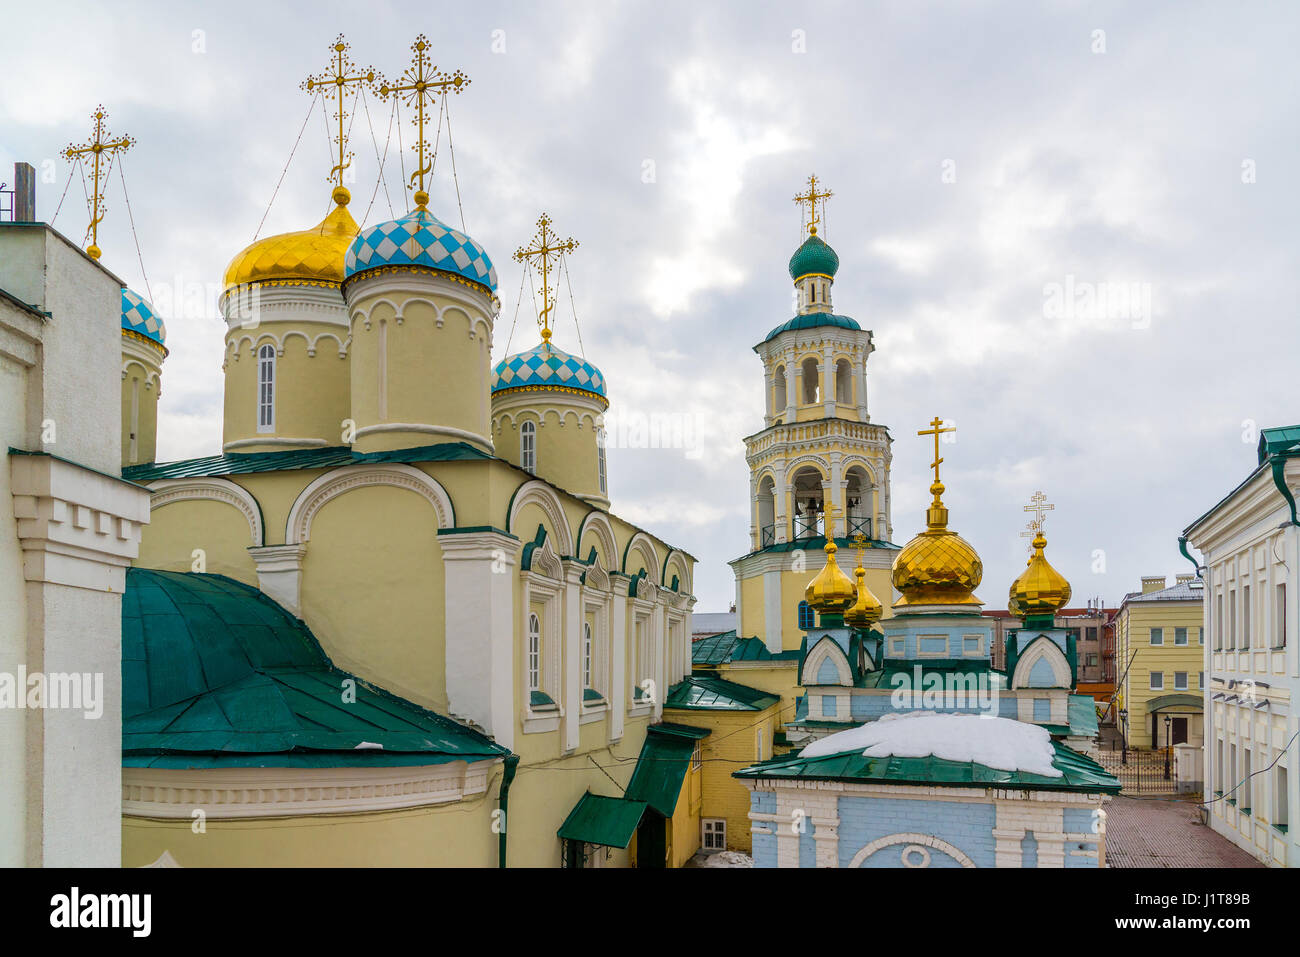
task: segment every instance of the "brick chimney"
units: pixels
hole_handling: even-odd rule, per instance
[[[1143,576],[1141,580],[1142,585],[1141,590],[1142,594],[1146,594],[1157,591],[1162,590],[1168,586],[1166,584],[1167,580],[1165,575],[1159,576]]]

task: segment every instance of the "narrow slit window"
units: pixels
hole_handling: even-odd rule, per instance
[[[259,348],[258,357],[258,432],[263,433],[274,432],[275,349],[273,345],[265,344]]]
[[[536,427],[531,421],[523,423],[521,430],[521,440],[520,463],[522,468],[530,472],[536,472]]]

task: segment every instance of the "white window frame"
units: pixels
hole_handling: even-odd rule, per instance
[[[1163,671],[1151,671],[1149,674],[1149,690],[1164,690],[1164,675]]]
[[[701,818],[701,846],[706,851],[718,851],[725,850],[727,845],[726,841],[727,823],[726,818]]]
[[[1178,691],[1184,691],[1189,690],[1189,673],[1174,671],[1174,681],[1173,690]],[[1179,675],[1182,675],[1182,685],[1179,684]]]
[[[605,441],[605,430],[602,428],[597,430],[598,478],[598,486],[599,490],[602,495],[608,494],[607,481],[607,465]]]
[[[1181,647],[1189,646],[1188,628],[1174,628],[1174,646]],[[1178,639],[1181,631],[1181,640]]]
[[[594,638],[590,622],[584,621],[582,627],[583,635],[582,686],[584,690],[591,688],[594,669],[594,663],[593,658],[594,650],[593,646]]]
[[[257,393],[256,397],[257,423],[257,433],[262,434],[274,433],[275,429],[276,350],[272,343],[265,343],[258,347],[257,358]]]
[[[525,421],[520,428],[520,467],[531,473],[536,474],[537,464],[536,424],[531,421]]]
[[[1149,642],[1150,646],[1163,647],[1164,643],[1163,627],[1151,627],[1149,635]]]
[[[978,634],[970,635],[962,635],[962,647],[963,657],[979,657],[983,656],[983,636]],[[967,649],[967,643],[971,641],[975,641],[975,647],[973,651]]]
[[[527,640],[527,662],[528,690],[530,694],[535,691],[541,691],[542,667],[541,653],[542,631],[540,616],[536,613],[529,610],[528,617]]]

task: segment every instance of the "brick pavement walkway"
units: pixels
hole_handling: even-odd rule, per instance
[[[1163,798],[1133,798],[1120,795],[1106,805],[1106,857],[1108,866],[1119,868],[1153,867],[1162,868],[1182,867],[1229,868],[1263,867],[1258,860],[1200,822],[1197,803],[1191,801]]]

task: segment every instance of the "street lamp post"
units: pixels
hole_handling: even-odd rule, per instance
[[[1166,714],[1165,717],[1165,781],[1169,780],[1169,753],[1175,748],[1171,743],[1169,727],[1175,720]]]
[[[1121,722],[1122,765],[1127,765],[1127,724],[1128,712],[1126,708],[1122,708],[1119,712]]]

